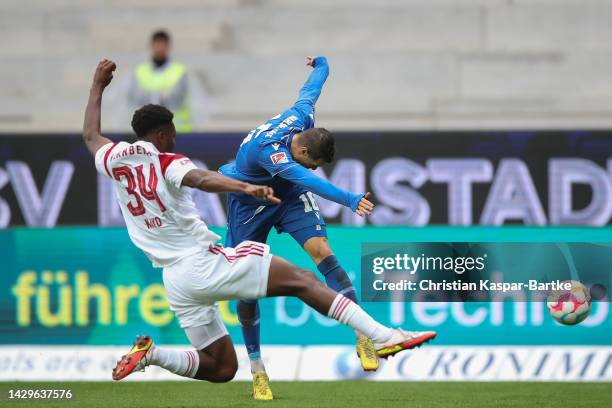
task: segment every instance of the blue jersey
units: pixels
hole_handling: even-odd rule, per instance
[[[274,117],[264,124],[251,131],[243,141],[238,151],[235,162],[223,166],[218,170],[226,176],[256,184],[264,184],[273,187],[276,195],[282,200],[293,199],[296,194],[301,193],[306,189],[323,197],[355,209],[362,196],[345,191],[318,177],[295,161],[291,154],[291,142],[294,135],[315,126],[315,105],[329,72],[329,68],[325,57],[317,57],[314,61],[314,68],[307,81],[301,89],[297,100],[292,107],[281,114]],[[236,194],[236,199],[248,203],[262,205],[272,205],[243,194]]]
[[[257,128],[251,131],[243,141],[237,153],[235,162],[222,166],[219,171],[227,176],[256,184],[263,184],[272,186],[277,194],[281,199],[285,198],[291,189],[293,183],[280,177],[275,176],[291,167],[301,165],[293,160],[290,147],[293,135],[314,126],[314,114],[311,108],[310,113],[294,107],[276,116]]]
[[[271,185],[278,196],[286,196],[291,189],[291,183],[279,178],[275,180],[275,176],[290,167],[300,165],[293,160],[290,147],[293,135],[307,129],[314,128],[314,107],[329,72],[328,64],[324,57],[316,57],[313,71],[308,80],[300,91],[298,99],[291,108],[276,116],[250,132],[243,141],[237,153],[235,162],[222,166],[219,170],[223,175],[253,183]],[[244,197],[246,201],[253,201],[248,198]]]

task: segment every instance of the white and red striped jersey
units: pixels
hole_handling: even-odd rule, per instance
[[[125,142],[105,144],[95,154],[95,164],[98,172],[113,179],[116,194],[130,237],[134,244],[144,252],[156,267],[162,267],[170,265],[184,257],[206,249],[220,239],[218,235],[209,230],[198,214],[189,188],[180,186],[185,174],[196,167],[189,158],[178,154],[160,153],[152,143],[141,140],[131,144]]]

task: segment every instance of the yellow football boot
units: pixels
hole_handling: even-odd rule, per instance
[[[264,400],[266,401],[273,400],[273,394],[269,384],[269,379],[265,371],[253,373],[253,398],[256,400]]]
[[[361,365],[364,371],[375,371],[379,368],[379,363],[378,358],[373,341],[369,338],[365,337],[360,337],[357,342],[356,346],[357,354],[360,359]]]

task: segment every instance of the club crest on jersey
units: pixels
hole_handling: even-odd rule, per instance
[[[279,152],[271,155],[270,158],[273,164],[277,164],[288,163],[289,161],[287,156],[285,152]]]

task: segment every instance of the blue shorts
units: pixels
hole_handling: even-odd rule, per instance
[[[302,247],[308,239],[315,237],[326,237],[325,221],[314,198],[313,194],[305,190],[301,190],[287,198],[277,205],[262,205],[255,203],[246,203],[234,193],[228,193],[228,226],[225,245],[229,247],[233,247],[247,240],[265,243],[272,226],[280,233],[285,232],[290,234]]]

